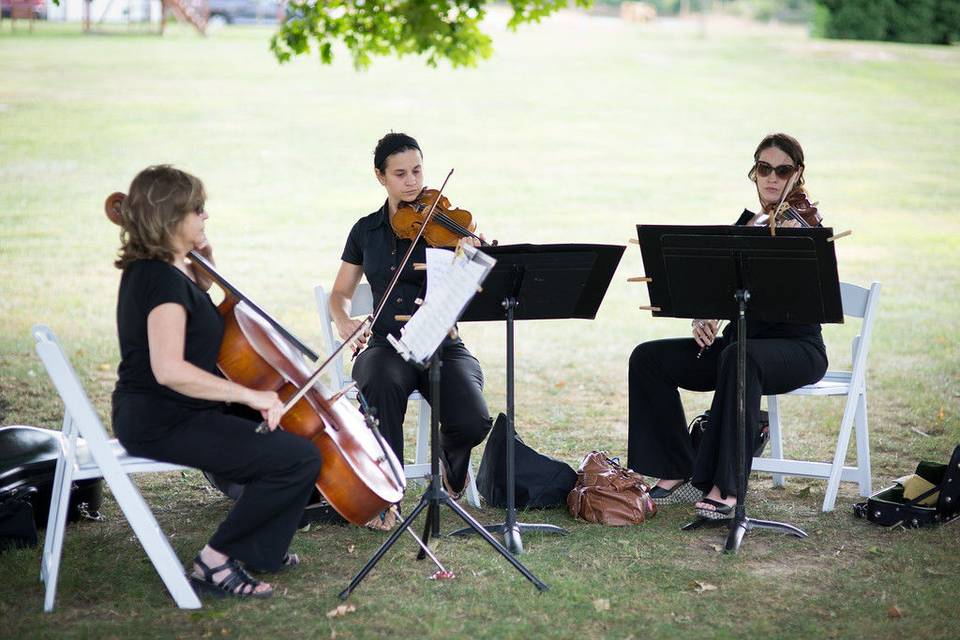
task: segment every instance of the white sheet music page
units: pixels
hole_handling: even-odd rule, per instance
[[[494,265],[497,261],[471,246],[465,246],[458,252],[445,249],[426,248],[427,286],[424,301],[402,329],[399,341],[390,334],[387,339],[405,359],[425,365],[458,319]]]

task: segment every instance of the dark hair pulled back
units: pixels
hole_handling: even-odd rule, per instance
[[[421,153],[422,158],[422,151],[416,140],[412,137],[403,133],[390,132],[381,138],[378,142],[374,151],[374,165],[382,174],[386,169],[387,159],[392,155],[409,150],[415,150]]]

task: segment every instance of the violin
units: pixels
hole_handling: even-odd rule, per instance
[[[187,254],[194,265],[210,276],[224,292],[224,299],[217,308],[224,321],[224,335],[218,355],[218,367],[227,379],[253,389],[275,391],[286,406],[279,427],[310,440],[320,450],[323,463],[315,486],[330,504],[349,521],[360,526],[402,499],[406,483],[395,455],[368,425],[367,420],[345,396],[345,389],[332,394],[316,378],[338,353],[331,354],[316,371],[311,372],[304,361],[304,356],[316,361],[319,357],[222,276],[211,263],[194,250]],[[126,195],[115,192],[106,199],[105,209],[108,219],[122,226],[120,207]]]
[[[780,201],[772,210],[769,216],[768,223],[771,235],[776,235],[776,228],[781,226],[788,221],[796,221],[801,228],[816,227],[822,223],[822,217],[819,213],[815,203],[811,203],[802,188],[793,189],[799,177],[800,173],[794,173],[784,188]]]
[[[805,196],[803,198],[802,206],[798,207],[793,205],[789,202],[785,202],[780,205],[773,216],[775,226],[782,226],[785,221],[792,220],[797,222],[800,227],[804,228],[815,227],[822,223],[822,216],[819,214],[816,206],[809,202]]]
[[[486,247],[490,244],[474,233],[477,225],[471,213],[464,209],[453,207],[447,197],[437,190],[424,188],[414,202],[401,202],[391,221],[391,226],[398,238],[412,240],[421,234],[429,246],[451,248],[455,247],[463,237],[472,237]],[[424,222],[432,206],[434,209],[433,214],[424,229]]]

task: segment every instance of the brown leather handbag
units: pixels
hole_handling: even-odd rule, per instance
[[[577,483],[567,496],[567,504],[570,512],[576,519],[613,526],[638,525],[656,514],[657,508],[649,495],[649,488],[638,473],[620,466],[617,459],[609,457],[607,452],[592,451],[582,460],[577,473]]]

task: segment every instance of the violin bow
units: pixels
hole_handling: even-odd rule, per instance
[[[421,238],[435,210],[447,182],[453,173],[452,168],[443,183],[417,235],[413,240],[404,257],[394,274],[374,314],[365,318],[349,337],[341,343],[300,387],[296,394],[289,399],[285,404],[281,415],[287,413],[312,387],[326,367],[338,356],[345,346],[355,339],[358,335],[368,327],[372,327],[384,308],[389,297],[399,278],[400,274],[409,260],[416,244]],[[268,430],[264,422],[257,428],[258,433]],[[354,351],[353,358],[360,352],[359,348]]]
[[[776,236],[776,219],[784,205],[787,197],[791,192],[800,174],[799,170],[791,176],[790,180],[786,183],[782,192],[780,200],[778,204],[771,212],[768,222],[771,236]]]
[[[413,239],[398,267],[395,271],[374,313],[366,318],[342,344],[347,344],[352,341],[363,331],[375,324],[383,310],[403,270],[407,264],[417,243],[422,237],[433,216],[444,189],[454,171],[452,167],[439,189],[435,199],[423,221],[417,234]],[[357,345],[350,360],[357,358],[361,350]],[[342,349],[343,345],[338,350]]]

